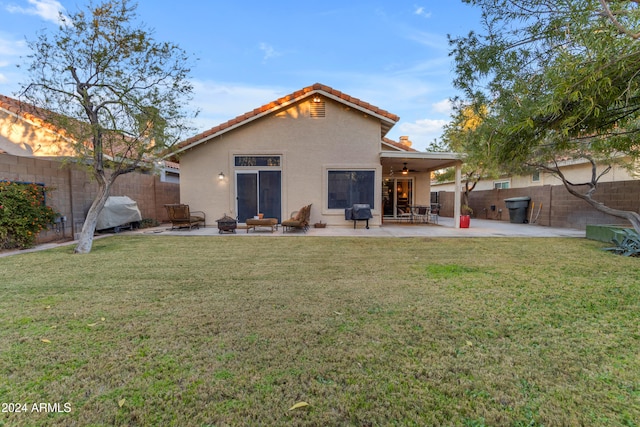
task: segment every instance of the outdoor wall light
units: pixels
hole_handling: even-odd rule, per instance
[[[405,161],[404,166],[402,170],[402,174],[404,175],[407,175],[408,173],[407,163]]]
[[[220,180],[224,180],[225,176],[223,172],[220,172],[218,175],[218,179]]]
[[[313,102],[316,103],[320,103],[321,101],[321,100],[320,96],[316,95],[313,98]]]

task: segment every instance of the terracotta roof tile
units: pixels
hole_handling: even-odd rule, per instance
[[[383,141],[388,144],[403,151],[414,152],[418,152],[418,151],[399,142],[397,142],[385,137],[384,139],[383,137]]]
[[[358,106],[373,113],[383,117],[393,122],[397,122],[400,117],[387,111],[341,92],[330,87],[319,83],[316,83],[311,86],[303,88],[264,105],[242,115],[236,117],[228,121],[187,139],[178,144],[176,148],[181,149],[185,148],[193,144],[219,132],[244,122],[248,120],[304,97],[312,92],[321,91],[329,94],[341,100]]]
[[[49,121],[53,115],[51,112],[3,95],[0,95],[0,108],[4,109],[15,115],[35,123],[40,126],[54,131],[64,135],[67,133],[63,130],[59,129],[52,125]]]

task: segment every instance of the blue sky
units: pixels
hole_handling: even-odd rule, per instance
[[[448,99],[457,94],[452,85],[453,75],[446,34],[463,35],[479,27],[480,18],[478,10],[457,0],[336,1],[306,2],[284,0],[280,2],[211,0],[182,2],[159,0],[138,0],[138,13],[141,20],[152,29],[157,40],[175,42],[198,59],[191,71],[195,88],[194,107],[201,111],[195,125],[198,131],[205,130],[271,101],[317,82],[327,85],[398,115],[402,118],[387,136],[396,140],[402,135],[409,135],[415,149],[424,150],[431,141],[440,136],[442,125],[449,121],[450,109]],[[13,96],[24,78],[17,67],[28,53],[24,39],[33,40],[40,29],[55,29],[59,10],[75,11],[88,2],[81,0],[0,0],[0,94]]]

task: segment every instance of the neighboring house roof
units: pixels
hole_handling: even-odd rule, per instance
[[[312,96],[316,94],[321,94],[326,97],[349,106],[360,110],[372,116],[379,118],[381,122],[381,138],[399,121],[399,116],[377,107],[320,83],[315,83],[314,85],[306,87],[262,106],[203,132],[188,139],[178,144],[173,154],[192,148],[206,141],[252,121],[287,107],[304,99]]]
[[[63,128],[62,130],[51,123],[51,118],[55,115],[52,112],[18,100],[9,97],[4,95],[0,95],[0,110],[3,110],[15,117],[24,119],[38,126],[59,134],[66,137],[67,133]]]
[[[8,97],[4,95],[0,95],[0,109],[3,109],[10,113],[14,115],[18,115],[24,118],[31,119],[35,121],[41,121],[46,120],[46,116],[43,110],[38,109],[32,105],[25,103],[23,103],[15,99]]]
[[[0,94],[0,113],[4,113],[0,118],[0,147],[5,153],[24,157],[66,155],[71,153],[73,149],[65,143],[67,134],[64,130],[57,128],[49,120],[54,114],[48,111]],[[41,130],[36,133],[27,130],[22,124]]]
[[[180,164],[176,162],[166,161],[165,159],[164,163],[164,167],[167,169],[176,170],[174,171],[179,171],[180,168]]]
[[[37,107],[31,104],[14,99],[4,95],[0,95],[0,113],[5,113],[6,120],[0,116],[0,151],[7,154],[24,157],[42,156],[51,157],[71,157],[78,156],[73,146],[74,140],[66,130],[55,125],[56,119],[64,117],[45,109]],[[105,132],[103,136],[103,153],[109,159],[128,157],[131,150],[127,144],[122,144],[120,135],[113,132]],[[87,124],[79,120],[64,120],[80,129],[89,129]],[[35,132],[16,125],[28,123]],[[179,166],[173,165],[172,169],[179,170]],[[87,150],[91,145],[86,142]]]

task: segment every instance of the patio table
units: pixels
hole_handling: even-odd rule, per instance
[[[257,219],[251,218],[246,220],[247,234],[252,227],[255,233],[256,227],[270,227],[272,234],[276,230],[278,226],[278,222],[277,218],[267,218]]]

